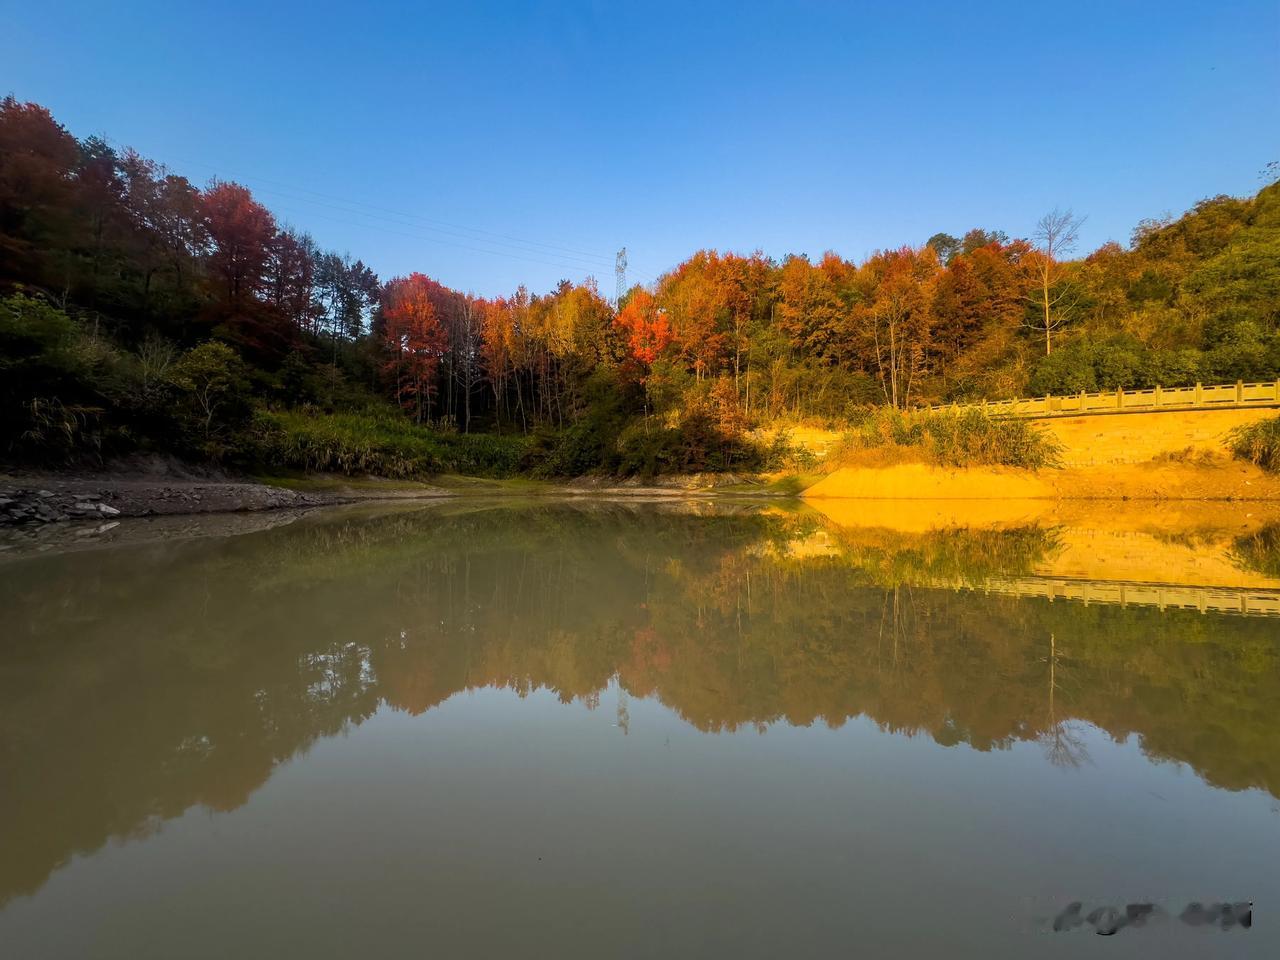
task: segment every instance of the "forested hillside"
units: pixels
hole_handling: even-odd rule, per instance
[[[423,273],[381,279],[357,256],[320,249],[308,235],[282,225],[243,185],[215,180],[202,186],[97,136],[78,141],[42,107],[6,98],[0,107],[0,457],[16,463],[84,463],[135,451],[156,451],[236,466],[364,471],[403,476],[447,469],[478,473],[653,472],[759,466],[771,454],[745,439],[750,426],[782,420],[848,421],[877,405],[910,406],[943,400],[1280,377],[1280,184],[1249,198],[1214,197],[1176,219],[1143,221],[1126,247],[1112,242],[1085,256],[1075,249],[1076,217],[1055,210],[1025,239],[982,227],[875,254],[863,262],[699,251],[647,288],[635,287],[615,306],[591,283],[488,299],[453,290]]]

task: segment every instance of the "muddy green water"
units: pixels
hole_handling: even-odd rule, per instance
[[[1007,587],[1055,548],[1051,528],[850,536],[798,507],[457,503],[321,513],[189,526],[124,527],[47,550],[10,549],[0,566],[0,953],[2,958],[509,957],[1280,956],[1280,618],[1015,597]],[[1083,917],[1096,909],[1151,902],[1155,914],[1102,940],[1088,921],[1055,933],[1052,922],[1075,900]],[[1251,929],[1179,920],[1186,905],[1255,900]]]

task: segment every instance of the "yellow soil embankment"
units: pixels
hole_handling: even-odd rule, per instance
[[[1271,408],[1236,410],[1206,410],[1078,417],[1034,421],[1038,427],[1050,433],[1062,446],[1062,468],[1034,471],[998,468],[951,469],[921,464],[847,467],[835,471],[805,491],[805,498],[984,500],[1036,499],[1239,500],[1280,500],[1280,477],[1232,458],[1226,446],[1226,437],[1233,428],[1277,415]]]
[[[1103,415],[1063,418],[1048,418],[1032,422],[1056,438],[1063,447],[1062,461],[1066,467],[1141,463],[1166,454],[1194,454],[1229,455],[1225,442],[1226,435],[1234,428],[1278,415],[1276,409],[1227,409]]]

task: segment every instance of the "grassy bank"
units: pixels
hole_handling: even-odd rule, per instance
[[[932,412],[904,412],[890,408],[880,408],[867,413],[844,437],[826,460],[830,467],[877,466],[912,463],[951,467],[1001,466],[1037,469],[1059,465],[1061,451],[1059,444],[1041,428],[1025,420],[995,418],[978,409]]]

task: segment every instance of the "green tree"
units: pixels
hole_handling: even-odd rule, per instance
[[[224,343],[211,341],[200,345],[187,352],[171,367],[170,380],[179,392],[189,418],[199,429],[207,446],[218,435],[243,422],[247,409],[246,396],[248,389],[247,372],[243,361],[235,351]]]

